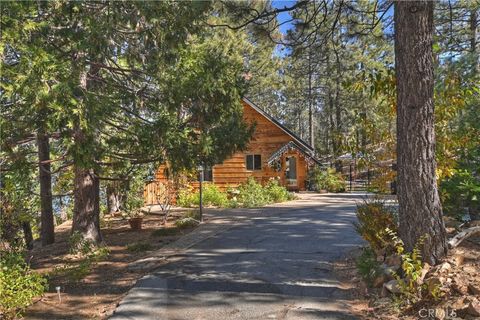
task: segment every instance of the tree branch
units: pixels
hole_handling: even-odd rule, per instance
[[[255,10],[258,13],[253,17],[236,26],[232,26],[228,24],[210,24],[208,23],[206,24],[212,27],[226,27],[232,30],[238,30],[243,28],[250,24],[255,22],[260,19],[274,17],[283,12],[288,12],[300,7],[304,6],[310,1],[306,0],[301,0],[303,1],[299,1],[294,5],[289,7],[285,6],[284,8],[279,8],[269,11],[265,10],[261,13]]]
[[[448,246],[452,249],[456,247],[462,242],[466,239],[474,235],[475,234],[480,233],[480,226],[476,226],[467,229],[459,233],[451,239],[448,242]]]

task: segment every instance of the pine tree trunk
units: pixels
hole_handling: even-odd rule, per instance
[[[309,122],[309,138],[310,146],[314,148],[314,130],[313,113],[312,82],[312,74],[311,57],[311,53],[309,50],[308,61],[308,104],[309,108],[308,112]]]
[[[442,210],[437,188],[436,173],[433,94],[434,84],[432,47],[433,41],[433,13],[434,1],[396,1],[394,17],[395,25],[395,63],[397,83],[397,144],[398,178],[398,192],[400,227],[400,235],[406,246],[407,250],[411,250],[421,237],[425,236],[422,253],[424,261],[434,265],[445,255],[447,250],[445,229],[442,217]]]
[[[109,214],[114,214],[117,212],[121,211],[122,207],[123,198],[121,193],[120,191],[120,187],[118,182],[113,182],[115,183],[108,184],[106,188],[107,198],[107,209]]]
[[[478,72],[478,56],[476,55],[477,39],[477,9],[475,8],[471,10],[470,15],[470,34],[471,32],[470,39],[470,49],[474,57],[473,56],[474,61],[472,69],[473,76],[474,74],[475,76]]]
[[[51,244],[55,242],[54,224],[54,220],[52,204],[52,193],[50,157],[50,148],[48,135],[43,132],[39,131],[37,135],[37,141],[39,165],[39,178],[40,190],[41,212],[41,229],[40,234],[41,242],[43,246]]]
[[[333,98],[331,93],[329,89],[328,94],[329,115],[329,125],[330,129],[329,131],[331,136],[332,150],[334,161],[338,157],[338,153],[337,140],[335,127],[334,118],[333,120],[334,105]]]
[[[342,113],[340,101],[340,77],[342,76],[340,68],[340,61],[337,52],[335,52],[336,62],[336,67],[335,94],[335,117],[337,144],[338,154],[335,156],[337,157],[341,155],[342,151],[341,149],[342,145]]]
[[[86,160],[92,164],[95,157],[93,154],[84,155],[85,159],[76,159],[74,166],[75,173],[74,182],[74,205],[72,229],[72,233],[77,232],[81,233],[84,239],[99,244],[102,240],[100,225],[100,189],[99,180],[93,169],[85,166],[82,160]],[[91,89],[92,85],[91,81],[92,75],[96,75],[99,69],[98,67],[92,67],[89,72],[82,72],[80,75],[80,85],[84,91]],[[75,126],[74,137],[74,141],[77,146],[84,146],[87,142],[87,135],[77,122]],[[84,100],[82,96],[81,100]]]
[[[22,222],[22,227],[24,235],[25,243],[27,249],[29,250],[33,249],[33,243],[34,241],[31,227],[30,222]]]
[[[77,166],[75,167],[74,190],[74,198],[75,196],[73,219],[72,232],[79,232],[82,234],[83,238],[94,243],[100,243],[102,240],[100,229],[99,212],[100,214],[99,201],[99,180],[92,169],[85,169]]]
[[[470,46],[471,52],[475,53],[476,51],[477,37],[476,39],[477,21],[477,8],[476,10],[475,8],[471,10],[470,15],[470,33],[471,31],[470,40]]]

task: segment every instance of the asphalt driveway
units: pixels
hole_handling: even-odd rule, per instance
[[[264,319],[356,319],[348,312],[349,291],[343,288],[332,272],[332,262],[342,258],[347,252],[363,243],[351,226],[355,218],[355,202],[360,200],[360,195],[344,194],[303,194],[299,200],[250,212],[251,216],[231,229],[199,243],[185,252],[181,259],[164,266],[155,273],[141,279],[122,301],[111,319],[157,319],[174,320],[187,319],[191,320]]]

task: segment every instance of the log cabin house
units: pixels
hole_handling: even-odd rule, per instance
[[[270,179],[275,178],[279,180],[280,184],[292,191],[301,191],[306,190],[308,169],[315,164],[320,164],[314,156],[314,149],[299,137],[249,100],[243,97],[242,102],[244,109],[244,120],[248,123],[256,123],[255,130],[246,150],[237,152],[220,164],[205,169],[203,181],[213,183],[224,191],[231,187],[235,187],[247,181],[248,177],[254,177],[258,182],[265,184]],[[145,188],[145,199],[147,204],[154,203],[155,195],[160,184],[164,183],[167,179],[165,172],[166,167],[163,165],[158,168],[153,181],[148,183]],[[192,181],[191,185],[195,188],[199,186],[197,181]]]

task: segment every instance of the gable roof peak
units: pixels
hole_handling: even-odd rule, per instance
[[[241,99],[248,105],[263,116],[268,120],[273,123],[288,135],[300,146],[313,155],[314,149],[314,148],[307,143],[297,135],[273,117],[270,115],[263,109],[252,102],[252,101],[245,97]]]

